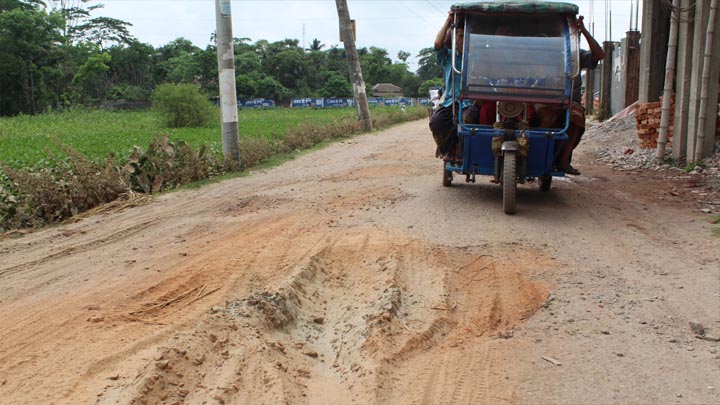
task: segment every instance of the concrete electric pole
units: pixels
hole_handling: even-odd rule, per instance
[[[224,156],[240,164],[239,147],[238,119],[236,89],[231,10],[230,0],[215,0],[216,10],[216,34],[220,100],[222,131],[222,144]]]
[[[372,125],[365,86],[360,65],[353,32],[351,26],[348,8],[346,0],[336,0],[337,9],[339,20],[340,32],[349,66],[350,79],[352,85],[361,128],[364,131],[372,131]]]

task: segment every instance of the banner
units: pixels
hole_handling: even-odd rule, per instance
[[[327,98],[323,99],[323,106],[326,107],[349,107],[354,105],[354,100],[351,98]]]
[[[325,99],[319,98],[300,98],[298,99],[292,99],[291,103],[291,107],[295,108],[304,107],[324,107],[323,100]]]
[[[293,98],[290,103],[290,107],[295,108],[342,108],[353,107],[355,103],[353,98]],[[419,101],[415,99],[402,97],[396,98],[369,97],[368,104],[375,106],[411,106]],[[275,108],[277,104],[271,99],[258,98],[256,99],[238,99],[237,103],[239,108]],[[423,105],[427,105],[427,99],[420,99],[419,102]]]
[[[242,108],[271,108],[275,107],[274,101],[270,99],[238,99],[238,106]]]

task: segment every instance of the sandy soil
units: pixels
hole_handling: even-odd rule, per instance
[[[486,178],[469,185],[457,178],[451,188],[442,188],[440,162],[432,158],[433,146],[425,120],[339,143],[269,170],[195,190],[162,195],[148,205],[27,234],[9,234],[0,240],[0,402],[11,404],[63,403],[416,404],[579,403],[716,404],[720,402],[720,344],[712,339],[720,336],[720,238],[712,236],[713,226],[695,206],[692,193],[668,192],[669,181],[653,171],[616,172],[592,162],[592,149],[612,138],[588,137],[577,160],[584,175],[555,181],[550,193],[540,193],[535,185],[521,186],[517,215],[503,215],[500,189]]]

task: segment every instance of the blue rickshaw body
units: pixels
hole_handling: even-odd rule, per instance
[[[579,38],[576,26],[577,6],[567,3],[544,2],[474,2],[455,4],[450,8],[455,14],[455,26],[464,25],[464,44],[461,66],[453,66],[453,81],[460,80],[460,100],[454,100],[458,108],[454,116],[458,140],[462,150],[462,162],[450,160],[444,163],[443,185],[449,186],[453,174],[464,174],[467,182],[474,182],[476,174],[494,176],[494,182],[503,184],[505,197],[511,198],[510,207],[506,206],[506,213],[514,213],[514,190],[505,190],[505,183],[513,182],[512,188],[529,180],[542,179],[546,192],[553,176],[564,176],[564,172],[555,168],[554,162],[567,137],[571,111],[572,100],[573,80],[579,76]],[[469,102],[479,105],[495,102],[496,122],[464,122],[464,105]],[[534,110],[540,106],[548,107],[558,112],[558,121],[553,127],[543,128],[528,120],[529,107]],[[509,120],[499,113],[508,105],[523,109]],[[508,166],[503,162],[511,157],[516,163]],[[506,169],[515,171],[514,176],[502,174]],[[452,52],[456,52],[455,35]]]

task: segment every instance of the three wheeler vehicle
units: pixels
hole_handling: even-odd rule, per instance
[[[578,7],[572,3],[539,2],[476,2],[455,4],[450,8],[454,15],[452,46],[453,55],[457,51],[455,37],[457,26],[464,26],[464,43],[461,66],[457,66],[453,59],[453,80],[460,85],[460,100],[453,100],[460,106],[454,115],[459,145],[462,151],[462,160],[443,162],[443,186],[450,186],[456,174],[466,175],[466,182],[475,183],[475,175],[491,175],[493,182],[502,185],[504,213],[515,214],[518,185],[537,179],[540,191],[549,191],[553,176],[565,176],[564,172],[554,167],[554,161],[567,137],[572,100],[573,78],[579,79],[579,35],[576,18]],[[484,111],[478,116],[493,117],[489,120],[463,119],[463,100],[470,100]],[[551,126],[529,116],[541,110],[554,112],[556,118]]]

